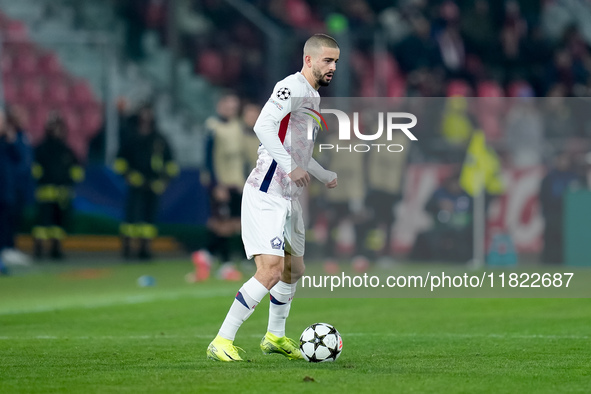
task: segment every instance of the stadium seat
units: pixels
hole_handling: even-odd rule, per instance
[[[385,78],[388,83],[398,77],[399,73],[398,69],[398,65],[392,55],[385,53],[377,57],[377,69],[380,73],[382,78]]]
[[[203,75],[206,79],[215,84],[223,83],[224,79],[224,71],[223,73],[224,63],[222,57],[218,51],[212,50],[206,50],[200,54],[197,63],[197,72]]]
[[[81,134],[70,131],[68,134],[67,140],[68,144],[73,151],[79,160],[83,161],[87,154],[87,146],[88,142],[85,137]]]
[[[8,26],[9,23],[11,19],[2,12],[0,12],[0,31],[5,31]]]
[[[507,88],[507,92],[509,97],[525,97],[523,96],[529,97],[533,96],[533,91],[530,84],[525,81],[519,80],[510,83]]]
[[[310,26],[310,22],[314,19],[311,11],[309,5],[305,1],[301,0],[287,0],[285,5],[286,9],[286,13],[290,25],[297,28],[305,29]]]
[[[38,59],[38,68],[43,74],[48,75],[61,75],[63,72],[62,67],[57,56],[53,53],[48,53],[41,55]]]
[[[16,110],[22,122],[24,129],[28,131],[29,130],[30,122],[30,107],[29,106],[12,104],[11,106],[13,110]]]
[[[3,87],[4,99],[9,103],[14,103],[19,101],[20,97],[19,84],[17,79],[10,76],[3,78]]]
[[[43,139],[44,135],[44,131],[45,125],[47,121],[49,113],[49,108],[44,105],[40,105],[35,107],[30,107],[29,128],[29,132],[31,137],[31,141],[33,145],[37,144]]]
[[[20,46],[14,60],[13,67],[13,72],[18,75],[25,76],[33,74],[37,71],[37,57],[35,53],[24,46]]]
[[[27,126],[33,145],[38,144],[44,137],[44,131],[50,112],[55,111],[62,115],[70,130],[69,142],[79,158],[83,159],[86,154],[88,139],[100,126],[102,121],[102,108],[86,80],[78,80],[70,88],[72,77],[62,65],[56,52],[44,50],[40,51],[33,41],[29,39],[27,26],[22,21],[11,19],[0,11],[0,34],[13,40],[3,42],[0,63],[2,73],[4,98],[8,105],[20,104],[28,116]],[[151,14],[159,19],[164,15]]]
[[[367,73],[371,66],[371,63],[367,57],[362,52],[358,51],[353,51],[351,54],[350,64],[355,74],[359,77],[361,77]]]
[[[467,82],[463,80],[451,80],[448,85],[446,92],[446,96],[449,97],[457,96],[466,97],[470,96],[471,92],[471,89]]]
[[[11,57],[15,62],[15,58],[26,53],[34,52],[35,50],[34,45],[27,41],[7,41],[3,43],[2,52],[2,57],[7,55]]]
[[[43,82],[41,77],[28,77],[22,79],[20,90],[20,101],[26,104],[31,105],[35,105],[39,103],[43,100],[44,96]]]
[[[483,81],[478,84],[477,89],[477,97],[503,97],[504,93],[502,87],[497,83],[493,81]]]
[[[101,126],[103,122],[103,110],[101,106],[97,104],[92,104],[85,106],[81,112],[81,131],[87,136],[92,136],[98,131]]]
[[[387,96],[390,97],[405,97],[406,93],[406,81],[403,77],[398,77],[391,80],[388,85],[387,92]]]
[[[0,60],[0,68],[3,76],[4,75],[9,74],[13,72],[13,64],[14,60],[12,54],[8,52],[3,52],[1,57]]]
[[[71,100],[77,105],[83,105],[91,103],[93,100],[93,95],[90,87],[86,81],[78,81],[71,87]]]
[[[224,82],[226,85],[230,85],[234,83],[239,78],[242,71],[242,56],[240,52],[235,51],[231,51],[225,55],[224,60]]]
[[[15,20],[10,20],[5,27],[4,32],[8,38],[13,39],[28,39],[28,31],[27,27],[23,22]]]
[[[46,95],[50,104],[59,105],[65,104],[68,101],[69,97],[69,89],[68,82],[66,78],[57,77],[49,79],[46,88]]]
[[[68,106],[65,106],[61,108],[60,112],[67,126],[68,130],[68,134],[73,134],[82,135],[80,128],[81,120],[80,122],[80,117],[77,110],[72,108]]]
[[[368,73],[362,77],[360,85],[360,91],[359,93],[361,97],[374,97],[375,95],[375,85],[373,73]]]

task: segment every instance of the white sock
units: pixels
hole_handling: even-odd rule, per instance
[[[218,333],[219,336],[233,341],[239,328],[246,319],[253,313],[256,306],[268,292],[267,288],[260,283],[260,282],[253,277],[246,282],[245,282],[236,295],[235,299]]]
[[[285,330],[286,320],[289,314],[291,303],[295,293],[297,282],[292,284],[280,281],[270,290],[270,301],[268,331],[278,337],[282,337],[285,336]]]

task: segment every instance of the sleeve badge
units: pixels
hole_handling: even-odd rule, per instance
[[[276,93],[276,95],[278,99],[284,101],[290,98],[291,97],[291,93],[290,89],[286,87],[281,87]]]

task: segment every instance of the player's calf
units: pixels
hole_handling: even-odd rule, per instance
[[[268,255],[255,255],[255,261],[257,268],[254,278],[258,280],[265,287],[270,290],[274,286],[280,281],[284,270],[284,260],[282,256]]]

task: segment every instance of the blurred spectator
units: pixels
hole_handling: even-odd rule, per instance
[[[426,206],[426,211],[432,215],[434,224],[432,229],[425,233],[419,235],[411,253],[411,258],[417,260],[429,260],[455,262],[468,261],[472,256],[473,237],[472,214],[472,206],[473,202],[470,196],[460,187],[458,175],[455,174],[445,180],[442,186],[433,193]]]
[[[527,24],[521,17],[519,6],[516,1],[512,0],[505,3],[505,19],[500,36],[500,45],[501,49],[500,58],[501,65],[503,69],[505,80],[523,78],[525,74],[525,66],[522,51],[523,42],[527,32]]]
[[[545,83],[545,79],[547,72],[547,67],[548,59],[552,58],[553,48],[545,35],[540,25],[535,25],[529,30],[527,39],[523,45],[524,58],[526,63],[530,80],[536,91],[537,92],[544,92],[548,87]]]
[[[192,36],[201,36],[209,32],[211,28],[211,22],[201,13],[197,7],[200,2],[196,2],[192,0],[180,0],[177,4],[176,16],[179,30],[181,34]]]
[[[208,222],[209,234],[207,248],[210,254],[219,258],[222,263],[230,262],[232,251],[230,244],[231,238],[240,233],[240,212],[242,191],[245,181],[244,167],[245,163],[243,151],[245,138],[243,126],[239,118],[240,102],[239,98],[233,93],[228,93],[219,100],[217,106],[217,114],[206,120],[206,127],[208,131],[208,136],[206,148],[206,161],[207,171],[204,175],[202,180],[209,190],[210,204],[210,218]]]
[[[547,143],[554,153],[558,151],[563,151],[566,147],[568,139],[577,135],[577,125],[572,107],[567,104],[567,99],[565,98],[566,90],[563,85],[557,84],[548,91],[548,98],[543,101],[544,106],[543,111],[544,136]]]
[[[574,57],[567,48],[559,48],[554,54],[553,62],[549,65],[546,76],[546,89],[558,83],[559,83],[565,86],[567,90],[567,95],[573,95],[575,86],[577,84],[586,84],[589,73],[580,61],[572,58]]]
[[[545,95],[547,90],[556,83],[564,83],[569,94],[588,95],[591,88],[586,78],[591,68],[586,42],[591,44],[591,4],[579,1],[508,0],[503,2],[488,0],[443,0],[432,2],[424,0],[359,0],[344,2],[331,1],[316,3],[306,0],[257,0],[253,4],[280,29],[283,41],[297,40],[297,31],[331,28],[349,32],[351,49],[372,57],[375,32],[382,32],[389,48],[395,48],[397,60],[409,79],[406,84],[415,93],[435,96],[438,92],[424,83],[420,89],[412,89],[421,81],[428,81],[443,63],[448,78],[464,78],[474,82],[492,78],[505,82],[515,79],[525,79],[533,86],[537,95]],[[264,60],[268,56],[264,33],[223,0],[178,0],[176,13],[181,40],[181,55],[191,57],[196,71],[215,85],[229,87],[253,99],[264,93]],[[125,0],[116,3],[127,21],[127,51],[132,58],[141,58],[141,35],[148,29],[158,29],[163,37],[166,29],[168,4],[166,0]],[[365,81],[361,78],[353,84],[350,96],[374,94],[370,89],[364,88]],[[549,67],[547,59],[559,52],[563,46],[567,51],[556,56],[555,64]],[[376,30],[377,21],[381,28]],[[413,71],[420,71],[417,77]]]
[[[19,157],[18,161],[12,161],[10,169],[11,174],[14,179],[13,183],[15,195],[14,202],[10,209],[10,219],[9,223],[11,235],[8,240],[8,248],[3,252],[4,260],[7,264],[24,265],[30,264],[29,257],[15,248],[15,238],[22,221],[25,205],[29,200],[32,195],[33,184],[31,174],[31,168],[33,160],[33,149],[23,128],[23,114],[19,107],[11,107],[8,112],[7,116],[6,125],[9,134],[16,136],[15,145],[19,152]]]
[[[461,20],[461,29],[466,38],[466,46],[467,50],[478,55],[482,59],[486,61],[494,60],[494,55],[496,32],[493,18],[490,12],[489,4],[487,0],[476,0],[471,8]]]
[[[116,103],[118,128],[117,132],[118,142],[118,146],[121,147],[127,144],[131,133],[130,130],[132,128],[129,123],[134,121],[135,117],[128,115],[128,104],[125,98],[121,97],[118,98]],[[107,136],[106,127],[106,119],[103,119],[103,123],[89,143],[88,156],[88,163],[93,164],[103,164],[105,160],[106,140]]]
[[[395,50],[399,64],[402,70],[407,73],[422,68],[426,68],[431,69],[442,66],[442,62],[439,51],[435,42],[431,39],[430,32],[430,22],[424,18],[418,18],[412,21],[413,30],[411,34],[402,41]]]
[[[460,76],[465,67],[466,55],[464,41],[459,28],[459,9],[456,4],[450,1],[447,1],[442,4],[440,9],[441,19],[441,27],[436,34],[436,38],[442,60],[444,65],[450,76]]]
[[[519,41],[524,38],[527,32],[528,27],[526,20],[522,16],[519,2],[515,0],[507,0],[504,4],[505,8],[504,23],[504,27],[512,30]]]
[[[545,223],[543,239],[544,243],[542,255],[542,261],[546,263],[558,264],[563,263],[563,215],[564,211],[563,207],[564,195],[570,188],[580,183],[580,179],[572,169],[572,165],[569,153],[561,153],[555,157],[553,167],[542,180],[539,196]]]
[[[115,171],[124,176],[129,187],[128,191],[125,216],[125,222],[121,224],[122,252],[124,258],[131,258],[134,247],[139,242],[138,258],[143,259],[148,259],[152,258],[151,247],[152,240],[157,236],[157,229],[155,225],[158,209],[159,196],[163,194],[167,187],[170,180],[178,175],[179,168],[173,159],[172,152],[166,139],[157,131],[152,106],[146,105],[141,107],[137,114],[130,123],[130,135],[118,154],[115,163]]]
[[[224,0],[207,0],[200,2],[203,8],[202,10],[205,16],[215,24],[218,28],[218,29],[222,26],[229,26],[233,25],[240,19],[236,14],[235,10]],[[219,30],[216,34],[220,34]]]
[[[503,138],[502,118],[503,119],[506,102],[504,98],[504,93],[499,85],[493,81],[482,81],[477,88],[476,113],[477,119],[486,136],[487,141],[491,142],[495,142]]]
[[[345,10],[349,20],[349,25],[351,29],[357,31],[364,30],[369,31],[369,29],[373,28],[375,21],[375,16],[374,12],[366,0],[350,0],[345,3]]]
[[[268,2],[268,8],[269,16],[280,26],[286,29],[290,28],[305,29],[312,28],[316,23],[314,16],[309,5],[305,0],[276,0]]]
[[[366,196],[365,180],[367,171],[364,161],[365,155],[361,153],[351,152],[332,153],[323,157],[329,163],[326,167],[337,173],[339,177],[339,186],[326,195],[326,201],[330,209],[326,210],[328,231],[324,256],[330,260],[337,258],[341,255],[355,253],[366,259],[370,257],[371,252],[366,243],[370,229],[364,225],[365,219],[364,201]],[[327,139],[326,143],[337,146],[339,142],[337,134],[330,134]],[[354,233],[348,236],[341,231],[345,223],[352,225]],[[354,135],[351,143],[362,142]],[[346,243],[349,248],[344,250],[339,247]],[[381,247],[383,242],[378,241]]]
[[[411,25],[404,14],[404,10],[399,7],[392,6],[385,9],[378,15],[378,19],[389,43],[394,44],[404,39],[411,31]]]
[[[66,143],[68,130],[65,122],[60,116],[52,114],[46,125],[45,138],[35,150],[35,161],[32,167],[33,176],[37,179],[37,186],[35,194],[37,203],[37,220],[33,232],[35,247],[35,257],[39,258],[43,256],[45,241],[50,240],[50,257],[56,259],[63,259],[62,242],[66,235],[74,184],[81,181],[84,177],[84,171],[73,152]]]
[[[243,141],[245,162],[245,175],[248,175],[255,166],[258,159],[258,147],[260,146],[260,142],[254,131],[254,126],[261,110],[259,105],[251,103],[248,103],[243,106],[242,117],[243,125],[244,127]]]
[[[575,88],[581,85],[585,85],[588,81],[591,69],[591,54],[588,46],[578,28],[574,26],[571,26],[565,30],[563,37],[563,42],[562,44],[566,50],[570,53],[575,69]],[[577,93],[575,89],[575,94]]]
[[[366,241],[373,254],[370,258],[378,258],[388,256],[391,251],[390,244],[392,237],[392,227],[395,221],[394,207],[400,200],[402,196],[403,178],[406,168],[407,155],[410,148],[407,137],[400,132],[392,136],[391,144],[397,144],[404,150],[394,153],[383,151],[371,151],[368,158],[366,175],[368,194],[365,200],[365,206],[368,213],[368,224],[370,230]]]
[[[223,54],[219,51],[215,49],[208,49],[201,52],[197,60],[196,67],[197,72],[205,77],[209,82],[220,85],[224,84],[225,80],[224,65]]]
[[[124,0],[120,2],[117,2],[118,11],[125,20],[126,21],[125,38],[126,54],[133,60],[140,60],[144,57],[144,53],[142,45],[142,40],[146,27],[144,15],[148,4],[143,0]]]
[[[407,95],[410,97],[440,97],[444,95],[444,77],[445,71],[441,68],[431,69],[424,68],[417,70],[408,75],[408,91]],[[433,128],[428,132],[433,133]]]
[[[20,159],[20,153],[16,143],[17,137],[14,130],[6,127],[6,120],[3,111],[0,115],[0,275],[7,275],[8,271],[3,260],[4,251],[10,247],[12,234],[10,226],[11,218],[11,210],[15,203],[16,195],[14,175],[12,171],[13,166],[11,162],[18,162]]]
[[[505,137],[506,147],[510,156],[512,165],[519,168],[541,164],[544,151],[544,128],[542,115],[536,106],[536,102],[533,97],[534,93],[530,86],[526,85],[522,85],[517,88],[517,97],[509,111],[506,118],[505,129]]]
[[[552,0],[543,2],[543,9],[540,18],[545,34],[553,41],[558,43],[564,31],[571,25],[575,24],[584,29],[587,43],[591,43],[591,36],[589,28],[591,20],[591,6],[588,2],[571,0],[561,1]]]
[[[467,98],[458,96],[454,97],[450,97],[446,99],[441,124],[441,133],[446,144],[445,149],[441,152],[442,158],[446,158],[446,160],[453,163],[457,163],[461,162],[468,144],[473,132],[476,127],[475,120],[468,111],[468,107],[469,103]]]

